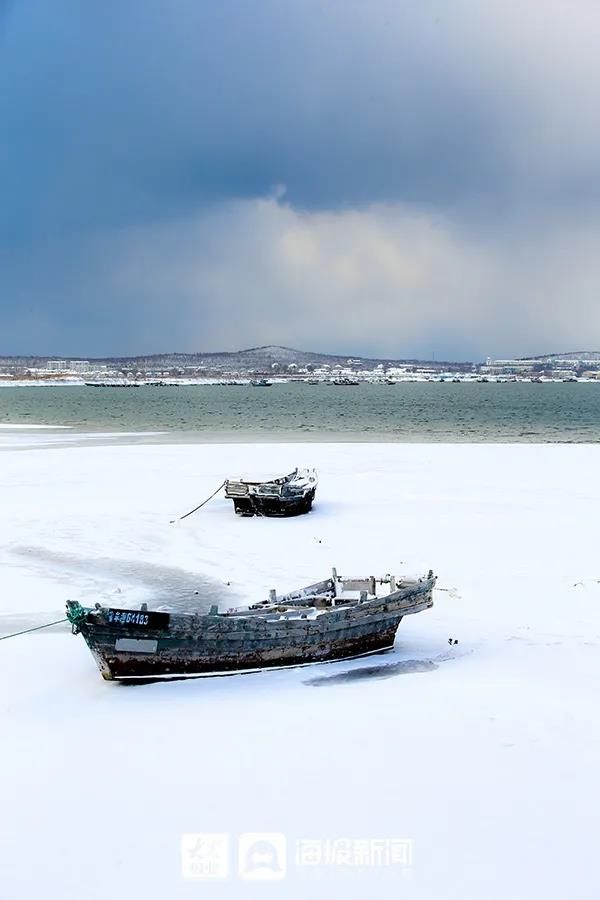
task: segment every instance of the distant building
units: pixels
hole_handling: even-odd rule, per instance
[[[488,357],[485,365],[480,367],[481,374],[524,374],[532,372],[534,368],[534,362],[530,360],[522,360],[518,359],[508,360],[492,360]]]
[[[69,362],[69,370],[76,373],[81,374],[90,372],[90,363],[86,360],[75,360]]]
[[[88,373],[90,370],[90,363],[86,360],[48,360],[43,369],[48,372],[75,373],[79,374]]]

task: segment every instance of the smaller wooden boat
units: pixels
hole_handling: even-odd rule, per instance
[[[287,475],[264,480],[255,480],[244,478],[225,480],[225,496],[233,500],[235,513],[242,516],[292,516],[310,511],[315,496],[318,480],[316,470],[307,468],[301,469],[297,468]]]

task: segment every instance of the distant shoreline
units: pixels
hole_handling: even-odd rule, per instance
[[[392,378],[364,377],[355,376],[357,383],[350,386],[400,386],[410,384],[498,384],[600,384],[600,377],[551,377],[543,375],[536,377],[496,375],[479,375],[441,372],[435,375],[425,376],[421,374],[397,376]],[[56,387],[69,388],[97,387],[105,390],[140,387],[158,388],[175,387],[253,387],[253,379],[245,375],[230,378],[225,381],[214,378],[200,379],[175,378],[163,379],[161,383],[148,379],[143,379],[110,383],[96,383],[72,378],[56,379],[22,379],[16,380],[0,378],[0,388],[34,388],[39,387],[52,388]],[[294,385],[306,387],[338,387],[333,377],[318,380],[295,377],[269,377],[269,386]]]
[[[384,432],[275,432],[271,433],[261,432],[229,431],[216,432],[200,431],[127,431],[79,429],[67,426],[13,425],[0,425],[0,450],[98,447],[105,446],[224,445],[258,446],[263,445],[349,445],[353,444],[378,445],[396,444],[429,447],[436,445],[543,446],[554,444],[559,445],[597,446],[600,442],[600,436],[597,440],[547,439],[537,435],[532,441],[525,436],[506,440],[473,436],[469,438],[445,436],[441,439],[418,434],[400,436]]]

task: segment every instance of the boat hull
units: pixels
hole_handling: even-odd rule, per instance
[[[246,497],[233,499],[235,514],[243,516],[289,517],[306,513],[311,510],[316,490],[311,490],[301,497],[289,498],[275,497],[256,495],[250,495]]]
[[[107,680],[153,680],[229,673],[276,667],[305,665],[355,657],[388,649],[393,646],[398,627],[403,617],[433,606],[431,594],[435,578],[382,597],[348,606],[334,607],[315,617],[277,618],[254,615],[163,615],[164,621],[157,627],[143,627],[134,622],[110,623],[102,613],[90,613],[79,628],[95,658],[102,675]],[[126,617],[135,619],[139,614],[129,612]]]
[[[255,649],[227,654],[214,648],[206,648],[202,654],[198,654],[197,648],[165,647],[155,655],[115,651],[113,642],[95,636],[93,641],[86,640],[95,658],[103,677],[107,680],[147,680],[183,677],[198,675],[231,673],[285,666],[296,666],[351,658],[389,649],[393,646],[401,616],[392,626],[388,625],[375,633],[355,636],[335,643],[325,642],[317,646],[298,646],[286,648]]]

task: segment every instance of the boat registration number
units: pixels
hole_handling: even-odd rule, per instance
[[[170,617],[168,613],[156,612],[144,612],[133,610],[124,610],[109,608],[106,612],[105,617],[105,621],[110,625],[126,626],[147,629],[160,629],[168,627]]]

